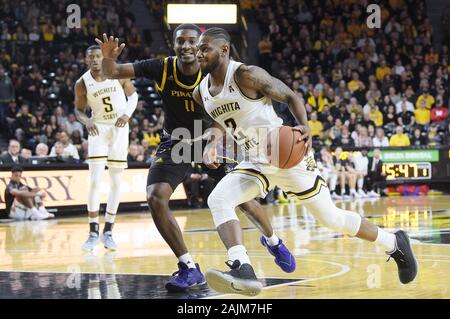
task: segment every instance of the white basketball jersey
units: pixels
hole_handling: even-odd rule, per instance
[[[92,111],[92,117],[96,123],[105,124],[115,124],[117,118],[124,114],[127,102],[125,93],[122,86],[118,80],[114,79],[107,79],[101,82],[96,81],[92,76],[90,70],[86,71],[82,76],[87,92],[87,101]]]
[[[230,61],[227,70],[222,91],[214,97],[209,93],[209,73],[200,83],[199,90],[205,109],[212,118],[224,127],[234,129],[233,137],[236,142],[247,155],[250,161],[262,163],[267,163],[267,159],[264,154],[265,152],[263,148],[266,142],[267,131],[282,126],[283,122],[274,111],[271,99],[266,97],[258,99],[251,99],[245,96],[240,90],[234,79],[235,71],[243,64],[235,61]]]

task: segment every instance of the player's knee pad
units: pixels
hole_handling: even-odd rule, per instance
[[[220,192],[216,188],[209,196],[207,202],[212,214],[213,220],[216,228],[222,224],[227,222],[231,220],[238,220],[237,216],[235,212],[235,205]]]
[[[343,210],[335,206],[327,190],[322,190],[315,201],[306,204],[307,207],[314,216],[325,226],[336,231],[344,233],[354,237],[358,233],[361,223],[361,216],[354,212]]]
[[[340,209],[336,207],[335,210],[324,212],[318,216],[319,221],[325,226],[338,232],[347,234],[351,236],[355,236],[358,232],[360,227],[361,221],[361,216],[356,213]]]

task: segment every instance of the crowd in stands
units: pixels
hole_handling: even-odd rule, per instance
[[[256,11],[257,19],[264,34],[259,44],[259,64],[275,76],[279,77],[304,99],[309,117],[309,123],[317,150],[324,146],[334,149],[339,146],[346,148],[361,147],[437,147],[450,144],[449,97],[449,48],[444,44],[438,52],[432,45],[432,28],[426,13],[425,2],[417,0],[397,0],[381,1],[381,28],[369,29],[366,24],[367,16],[363,2],[353,1],[261,1]],[[280,106],[287,120],[292,123],[292,119],[284,106]]]
[[[78,1],[81,11],[81,28],[68,29],[66,25],[67,14],[66,7],[73,2],[53,0],[38,3],[32,0],[23,0],[12,5],[12,1],[0,0],[0,135],[5,141],[13,140],[13,144],[20,142],[19,153],[26,158],[47,155],[59,157],[62,162],[84,162],[87,154],[87,132],[75,118],[73,101],[74,97],[73,90],[75,81],[86,71],[84,56],[86,48],[94,43],[94,39],[104,32],[117,36],[128,45],[120,57],[120,62],[131,62],[136,60],[154,57],[149,47],[149,40],[141,36],[134,24],[134,17],[130,10],[126,0],[114,0]],[[131,124],[132,128],[131,137],[137,151],[136,155],[130,155],[130,161],[144,161],[150,157],[159,140],[158,131],[161,127],[162,115],[159,107],[155,108],[153,103],[157,98],[153,92],[143,92],[139,105]],[[10,154],[6,148],[0,151]],[[12,155],[4,157],[9,159]]]

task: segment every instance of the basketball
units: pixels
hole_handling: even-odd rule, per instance
[[[268,134],[267,151],[268,158],[271,165],[284,169],[288,169],[294,167],[302,161],[306,152],[306,148],[305,141],[298,141],[301,135],[301,133],[288,126],[282,126],[277,130],[273,131]]]

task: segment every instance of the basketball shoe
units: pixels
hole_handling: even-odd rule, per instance
[[[289,273],[293,272],[296,268],[296,262],[294,256],[290,252],[281,239],[279,239],[279,243],[277,245],[271,246],[268,243],[265,237],[261,235],[260,240],[261,244],[266,247],[270,254],[275,257],[275,263],[285,272]]]
[[[259,294],[262,289],[262,284],[259,282],[251,265],[246,263],[241,264],[239,260],[235,260],[234,262],[228,261],[226,262],[227,266],[231,268],[231,270],[227,272],[211,269],[205,273],[207,284],[208,282],[209,287],[218,292],[225,293],[233,293],[251,296],[255,296]]]
[[[92,251],[99,241],[99,236],[98,234],[94,232],[90,232],[87,241],[82,245],[82,249],[86,251]]]
[[[205,286],[206,282],[205,278],[201,272],[199,265],[196,262],[196,268],[189,268],[188,265],[182,262],[178,262],[178,268],[179,270],[173,273],[174,279],[170,281],[165,285],[166,289],[170,292],[182,292],[188,289],[197,288],[201,288]]]
[[[417,262],[410,244],[409,238],[406,232],[402,230],[398,230],[400,231],[395,232],[396,240],[396,244],[397,248],[394,252],[389,255],[388,262],[392,256],[397,264],[398,268],[398,273],[400,281],[404,284],[406,284],[414,280],[417,274],[418,268]]]
[[[117,246],[112,237],[112,232],[110,231],[108,231],[100,235],[100,239],[106,249],[112,250],[116,250],[117,248]]]

